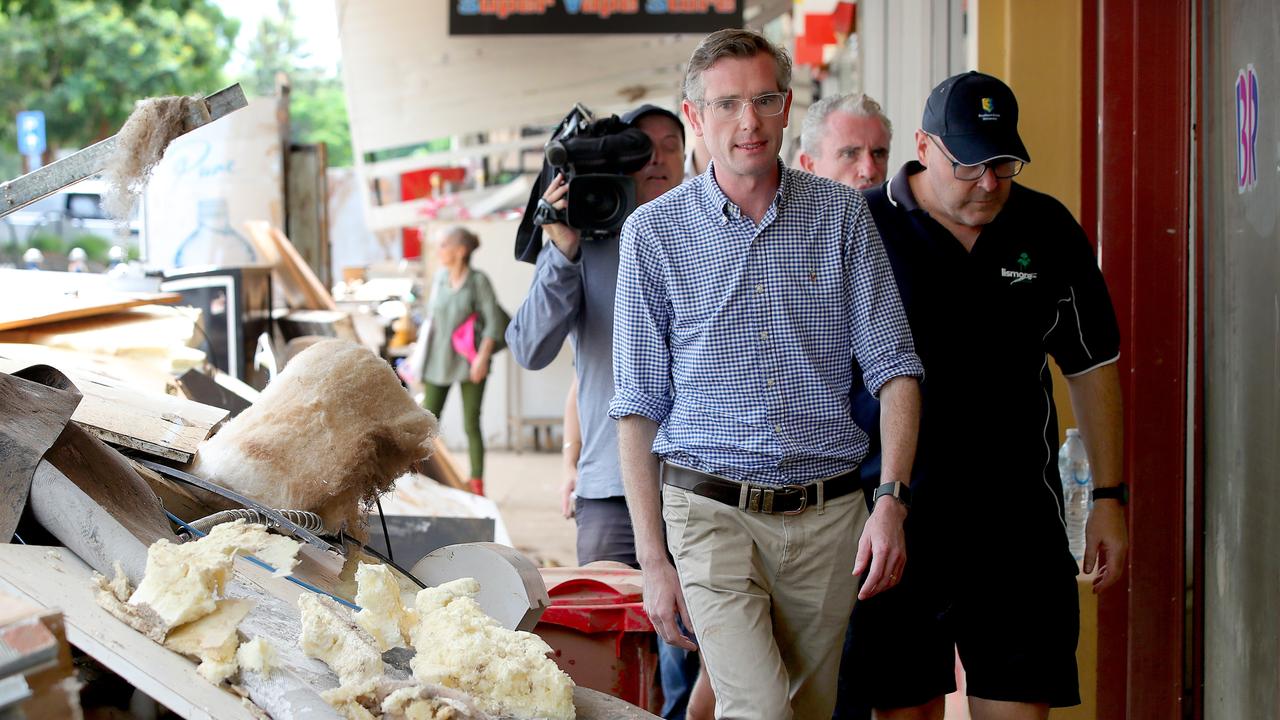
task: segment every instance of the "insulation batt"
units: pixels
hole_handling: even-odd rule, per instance
[[[389,365],[365,348],[345,340],[327,340],[311,346],[291,360],[255,404],[224,426],[221,431],[201,445],[192,469],[193,473],[246,495],[270,507],[314,511],[323,518],[327,529],[361,532],[361,507],[392,487],[394,480],[414,461],[429,455],[436,430],[435,417],[414,403]]]
[[[484,613],[475,599],[480,587],[474,579],[466,578],[419,591],[415,601],[419,621],[411,637],[416,654],[410,664],[417,681],[458,689],[474,699],[478,707],[488,714],[505,717],[571,720],[575,717],[572,680],[546,655],[552,650],[542,639],[532,633],[508,630]]]
[[[295,564],[298,543],[286,537],[269,533],[264,526],[239,520],[215,526],[204,538],[183,544],[174,544],[162,539],[150,545],[143,579],[128,601],[130,605],[147,607],[162,619],[165,631],[202,617],[214,611],[217,596],[221,594],[232,571],[235,555],[242,552],[256,555],[276,568],[276,575],[288,574]]]

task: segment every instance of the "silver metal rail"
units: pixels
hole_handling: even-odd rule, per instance
[[[116,147],[117,135],[108,138],[28,174],[0,184],[0,217],[53,194],[65,187],[102,171]],[[197,105],[185,124],[183,134],[214,121],[247,105],[245,94],[239,84],[234,84],[209,96]]]

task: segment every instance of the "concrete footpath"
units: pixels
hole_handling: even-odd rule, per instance
[[[522,453],[489,450],[486,454],[486,495],[497,504],[515,547],[540,566],[576,566],[575,538],[576,534],[573,521],[564,519],[560,511],[559,489],[563,480],[560,454],[528,451]],[[450,449],[465,459],[465,450]]]

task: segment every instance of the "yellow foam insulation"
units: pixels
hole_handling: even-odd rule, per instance
[[[355,615],[356,622],[378,642],[379,649],[383,651],[396,647],[407,647],[409,634],[413,627],[415,619],[412,611],[406,609],[402,603],[400,587],[390,567],[380,564],[360,563],[356,572],[357,588],[355,603],[363,609]]]
[[[277,575],[289,574],[296,563],[298,543],[286,537],[269,533],[264,526],[239,520],[215,526],[205,537],[181,545],[159,540],[149,548],[144,578],[128,601],[130,605],[148,607],[158,615],[167,630],[207,615],[215,609],[215,603],[232,571],[235,554],[240,553],[252,554],[275,567]]]
[[[410,663],[415,678],[421,682],[457,689],[473,699],[482,711],[501,717],[571,720],[575,717],[572,680],[547,656],[552,650],[542,639],[532,633],[508,630],[484,613],[474,598],[480,589],[475,580],[467,578],[420,591],[415,601],[419,621],[412,634],[412,644],[417,654]]]
[[[462,578],[416,593],[413,612],[404,607],[396,580],[386,566],[362,565],[357,569],[357,601],[363,608],[358,616],[324,598],[303,596],[299,602],[303,609],[303,651],[328,663],[341,680],[340,686],[321,695],[348,720],[482,720],[493,717],[520,719],[574,720],[573,683],[548,656],[552,649],[534,634],[508,630],[486,615],[475,600],[481,586],[473,578]],[[415,683],[395,683],[384,676],[377,633],[388,639],[408,635],[416,654],[410,662]]]
[[[302,630],[301,648],[307,656],[319,659],[338,675],[341,686],[355,685],[376,680],[385,672],[377,642],[355,622],[352,611],[325,597],[310,593],[304,593],[298,597]]]
[[[200,660],[197,671],[211,683],[218,684],[233,675],[238,669],[237,652],[240,645],[237,627],[254,605],[253,601],[242,599],[225,599],[216,601],[216,609],[203,617],[173,629],[165,639],[164,645],[174,651]]]
[[[236,659],[242,671],[249,670],[269,677],[277,662],[277,655],[275,649],[268,641],[261,637],[257,637],[240,645],[236,653]]]

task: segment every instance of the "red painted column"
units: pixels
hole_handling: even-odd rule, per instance
[[[1129,509],[1130,549],[1127,589],[1114,589],[1101,596],[1099,606],[1099,718],[1179,718],[1182,712],[1184,635],[1185,452],[1186,444],[1188,262],[1191,87],[1191,0],[1134,0],[1122,3],[1085,0],[1085,134],[1084,153],[1084,219],[1091,236],[1096,232],[1102,268],[1115,302],[1123,339],[1120,366],[1125,402],[1125,473],[1133,494]]]

